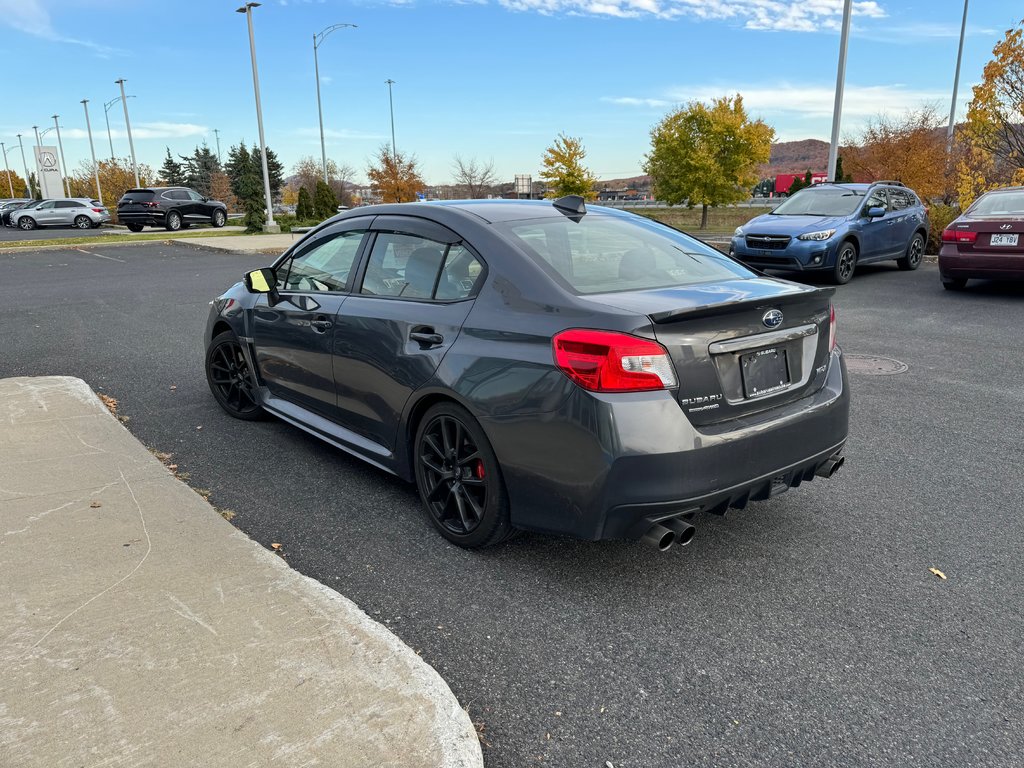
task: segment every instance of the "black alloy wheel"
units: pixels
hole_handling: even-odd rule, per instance
[[[219,209],[214,212],[212,219],[212,223],[213,227],[218,228],[223,227],[226,222],[226,216],[224,211]]]
[[[258,401],[256,387],[246,358],[236,336],[231,331],[225,331],[214,338],[208,349],[205,366],[208,383],[215,398],[224,410],[233,417],[244,420],[255,420],[263,417],[264,412]]]
[[[80,229],[88,229],[92,227],[92,222],[88,217],[84,215],[80,215],[75,218],[74,222],[74,226]]]
[[[165,226],[167,230],[174,231],[179,231],[182,227],[182,219],[180,214],[176,211],[172,211],[167,214]]]
[[[142,224],[134,223],[127,223],[126,226],[131,232],[141,232],[144,228]]]
[[[923,236],[916,232],[909,245],[905,255],[897,260],[898,267],[902,270],[908,271],[917,269],[922,263],[925,245]]]
[[[454,403],[441,403],[430,408],[421,421],[416,436],[414,461],[416,482],[425,508],[431,521],[445,538],[463,547],[474,548],[492,545],[509,538],[515,531],[510,522],[508,501],[497,460],[481,428],[467,411]]]
[[[857,252],[853,243],[846,241],[840,245],[836,258],[836,262],[833,269],[832,280],[835,284],[840,285],[848,283],[852,278],[855,271],[857,259]]]

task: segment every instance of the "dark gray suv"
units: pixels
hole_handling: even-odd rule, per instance
[[[674,229],[633,214],[585,205],[579,196],[553,201],[477,201],[372,206],[346,212],[317,227],[267,268],[254,271],[213,301],[205,332],[207,378],[215,399],[233,417],[250,420],[271,414],[418,486],[428,519],[448,539],[467,548],[495,544],[519,528],[593,539],[636,538],[663,549],[690,541],[698,512],[721,514],[837,471],[847,434],[849,397],[843,358],[836,343],[832,288],[814,288],[756,274],[720,252]]]
[[[133,232],[141,231],[145,226],[162,227],[172,231],[185,229],[194,224],[210,224],[215,227],[223,227],[227,220],[227,209],[225,203],[207,198],[194,190],[182,187],[154,187],[128,190],[117,203],[117,215],[119,222],[126,225]]]

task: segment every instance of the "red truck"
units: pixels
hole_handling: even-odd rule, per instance
[[[805,179],[806,173],[800,174],[780,174],[775,177],[775,183],[774,192],[776,196],[788,194],[790,188],[796,179]],[[812,184],[821,183],[827,181],[827,174],[823,172],[819,173],[813,173],[811,178]]]

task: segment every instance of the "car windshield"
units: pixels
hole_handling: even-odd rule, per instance
[[[970,215],[988,216],[1003,215],[1024,215],[1024,192],[1001,192],[986,195],[979,199],[969,211]]]
[[[589,214],[577,218],[563,217],[513,221],[495,225],[499,230],[512,237],[524,251],[558,280],[578,294],[588,294],[660,288],[720,280],[754,277],[753,273],[713,248],[667,226],[642,217],[627,219],[611,216]]]
[[[771,214],[776,215],[848,216],[856,211],[864,196],[864,192],[841,187],[825,186],[801,190],[777,207]]]

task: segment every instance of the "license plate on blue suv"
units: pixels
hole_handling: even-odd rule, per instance
[[[770,348],[743,355],[740,359],[745,396],[749,398],[761,396],[785,389],[789,386],[790,380],[786,350],[775,348]]]

